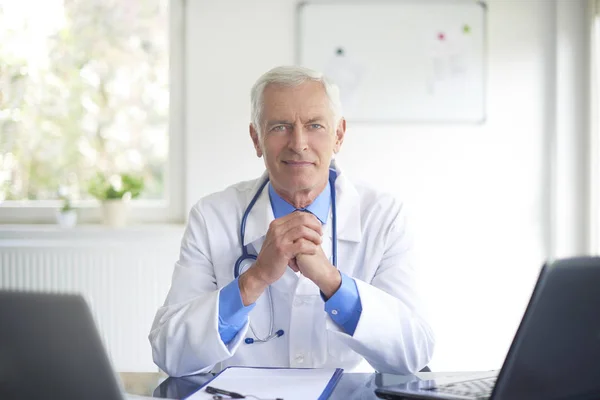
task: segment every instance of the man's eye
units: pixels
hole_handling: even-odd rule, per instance
[[[276,126],[271,129],[271,131],[277,132],[281,132],[286,130],[287,127],[284,125],[278,125],[280,126]]]
[[[319,129],[323,128],[323,126],[319,124],[315,124],[317,123],[313,124],[310,125],[311,129]]]

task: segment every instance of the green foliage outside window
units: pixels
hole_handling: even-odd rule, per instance
[[[101,174],[97,174],[90,182],[88,190],[90,194],[99,200],[130,199],[136,198],[141,194],[144,187],[143,177],[135,176],[128,174],[114,175],[108,178]]]
[[[33,200],[58,199],[59,188],[67,188],[72,200],[91,198],[89,188],[97,183],[98,176],[111,176],[126,171],[133,175],[123,175],[124,184],[131,177],[131,194],[145,199],[161,199],[165,197],[164,180],[168,153],[168,116],[169,106],[168,83],[168,0],[0,0],[0,200]]]

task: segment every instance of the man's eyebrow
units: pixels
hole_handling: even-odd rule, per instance
[[[288,125],[292,125],[293,123],[289,121],[285,120],[274,120],[270,121],[267,121],[267,126],[279,125],[280,124]]]
[[[267,121],[266,126],[267,127],[271,127],[277,125],[292,125],[295,123],[294,122],[287,120],[270,120],[272,121]],[[305,123],[307,124],[311,124],[317,122],[322,122],[326,120],[326,118],[321,116],[317,116],[310,119]]]

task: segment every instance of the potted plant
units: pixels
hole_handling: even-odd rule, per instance
[[[66,194],[62,193],[64,194],[59,194],[59,198],[62,200],[62,204],[61,208],[57,210],[56,215],[56,219],[57,223],[60,227],[67,228],[71,228],[75,226],[77,222],[77,214],[76,210],[72,205],[70,197]]]
[[[120,227],[126,225],[128,212],[129,200],[139,197],[144,187],[143,177],[125,173],[111,175],[107,178],[104,174],[98,173],[90,183],[88,188],[88,192],[102,203],[103,213],[103,220],[105,224],[114,227]]]

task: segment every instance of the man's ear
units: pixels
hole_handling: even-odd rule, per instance
[[[261,158],[263,154],[262,149],[260,143],[260,139],[257,131],[252,123],[250,123],[249,128],[250,136],[253,142],[256,151],[257,157]]]
[[[339,122],[335,133],[336,137],[336,141],[334,147],[334,153],[338,153],[342,145],[345,136],[346,128],[346,122],[344,118],[342,117]]]

